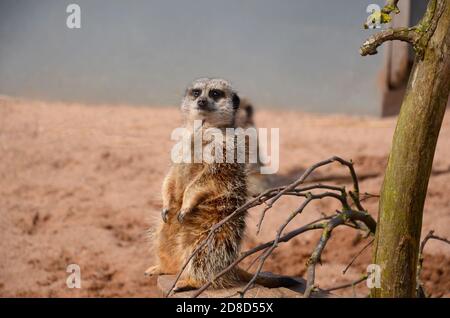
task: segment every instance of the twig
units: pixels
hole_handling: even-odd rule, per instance
[[[372,239],[354,256],[350,262],[343,271],[343,273],[344,275],[351,266],[357,258],[358,257],[362,254],[362,252],[374,242],[374,239]]]
[[[408,42],[414,46],[418,43],[420,36],[415,27],[410,28],[390,28],[382,31],[373,35],[366,40],[363,44],[360,49],[360,54],[363,56],[370,55],[374,55],[378,53],[377,48],[382,44],[387,41],[398,40]]]
[[[445,9],[445,0],[430,0],[425,14],[422,20],[415,26],[407,28],[389,28],[371,36],[364,42],[360,49],[360,54],[363,56],[377,54],[377,48],[386,41],[400,40],[411,43],[419,59],[423,59],[424,55],[424,52],[429,40],[437,27],[437,22]],[[398,1],[388,1],[382,10],[382,14],[388,15],[392,12],[399,12],[397,5]]]
[[[429,240],[434,239],[445,243],[450,244],[450,240],[447,240],[449,239],[434,235],[434,230],[431,230],[425,237],[421,243],[419,251],[419,258],[416,277],[417,285],[416,289],[417,295],[417,296],[422,298],[426,297],[426,293],[422,283],[421,282],[420,277],[423,266],[424,257],[423,256],[423,252],[425,247]]]
[[[381,196],[378,194],[373,194],[365,192],[363,195],[363,197],[359,200],[362,202],[372,198],[378,198]]]
[[[321,255],[328,241],[331,236],[333,230],[338,226],[344,224],[347,220],[351,219],[361,221],[365,223],[373,234],[375,233],[375,224],[373,220],[367,212],[348,210],[337,215],[330,220],[327,224],[323,231],[320,239],[314,251],[309,259],[307,263],[307,284],[305,292],[304,297],[309,297],[312,292],[314,288],[315,276],[315,268],[318,262],[320,262]]]
[[[347,161],[338,157],[332,157],[328,159],[315,164],[306,170],[299,179],[289,185],[266,190],[234,211],[221,221],[211,227],[205,240],[200,243],[186,260],[166,296],[170,295],[183,272],[189,263],[198,252],[211,241],[218,229],[236,215],[254,207],[264,204],[265,207],[258,224],[258,232],[260,228],[266,213],[278,199],[285,195],[303,197],[305,199],[296,210],[292,212],[282,225],[279,227],[274,240],[258,246],[242,254],[226,268],[219,273],[198,290],[193,297],[197,297],[217,279],[232,269],[240,262],[247,257],[260,251],[265,251],[257,258],[258,266],[254,275],[240,293],[242,296],[254,284],[266,260],[278,246],[279,243],[285,242],[298,235],[309,230],[322,229],[324,233],[339,225],[346,225],[359,229],[358,221],[366,225],[370,232],[375,233],[376,223],[364,209],[361,204],[359,194],[359,185],[355,170],[351,161]],[[288,224],[307,207],[309,203],[315,200],[319,200],[325,198],[332,198],[339,201],[341,204],[343,212],[330,217],[323,218],[288,233],[284,235],[283,232]],[[348,168],[353,181],[353,191],[347,192],[344,187],[340,187],[332,185],[317,184],[299,187],[312,172],[320,167],[333,163],[338,162]],[[347,200],[348,195],[359,211],[352,210]],[[320,259],[320,254],[326,243],[321,240],[318,245],[323,245],[318,254]],[[308,277],[308,283],[314,283],[314,277]],[[320,193],[311,193],[315,190],[328,190]]]
[[[267,204],[267,205],[262,212],[257,228],[257,233],[259,233],[262,225],[263,220],[267,211],[272,207],[275,202],[287,192],[291,191],[304,182],[309,176],[313,172],[317,169],[323,166],[328,165],[334,162],[338,162],[346,166],[349,170],[353,181],[354,189],[354,198],[351,199],[355,199],[359,198],[359,186],[355,171],[353,167],[353,163],[336,156],[335,156],[325,160],[317,163],[308,168],[302,175],[300,178],[277,193]]]
[[[353,287],[364,281],[368,278],[368,274],[364,275],[358,279],[352,282],[336,286],[328,289],[324,289],[323,291],[325,292],[329,292],[341,289],[344,289],[349,287]]]
[[[199,296],[203,291],[210,287],[213,281],[219,278],[228,272],[238,264],[246,258],[258,252],[266,249],[273,245],[274,241],[273,240],[262,244],[261,244],[243,253],[233,262],[226,268],[219,273],[212,279],[200,288],[196,292],[193,296],[194,298]],[[286,242],[299,235],[310,230],[323,229],[325,223],[318,223],[324,220],[329,219],[329,218],[322,218],[317,220],[297,229],[292,231],[281,237],[278,242]]]
[[[259,205],[263,202],[275,194],[272,193],[278,191],[284,191],[285,187],[280,188],[270,189],[264,192],[252,200],[243,205],[221,221],[213,226],[210,230],[205,240],[196,247],[196,248],[187,259],[181,268],[168,292],[165,296],[168,297],[173,290],[175,286],[181,275],[189,263],[198,252],[211,241],[212,237],[219,228],[237,214],[242,212],[249,208]],[[332,186],[317,185],[318,187],[333,188]],[[292,191],[287,194],[292,194],[301,195],[296,191]],[[303,189],[312,189],[314,186],[308,186]]]

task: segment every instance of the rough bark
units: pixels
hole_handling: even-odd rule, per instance
[[[371,295],[375,297],[414,297],[416,293],[416,275],[424,204],[436,146],[450,91],[450,0],[442,0],[445,6],[428,43],[424,43],[422,56],[417,55],[402,105],[393,139],[392,147],[381,192],[376,240],[374,252],[374,263],[381,266],[381,288],[373,288]],[[436,5],[436,1],[430,1],[429,6]]]

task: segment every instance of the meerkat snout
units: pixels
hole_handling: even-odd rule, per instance
[[[204,109],[207,110],[208,108],[208,102],[207,98],[203,97],[202,97],[198,99],[197,103],[200,109]]]

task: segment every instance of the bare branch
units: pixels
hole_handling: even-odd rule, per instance
[[[378,194],[373,194],[365,192],[363,195],[362,199],[361,197],[361,202],[365,201],[372,198],[378,198],[381,196]]]
[[[261,244],[241,254],[239,258],[238,258],[226,268],[221,272],[217,274],[214,278],[199,289],[192,297],[197,297],[205,290],[210,287],[213,281],[219,278],[229,271],[246,258],[260,251],[264,250],[268,248],[274,244],[275,240],[274,240]],[[279,243],[286,242],[299,235],[310,230],[323,229],[325,225],[324,223],[319,223],[322,221],[331,218],[329,217],[325,218],[322,218],[312,222],[304,226],[290,232],[279,238]]]
[[[363,44],[360,49],[360,54],[363,56],[369,55],[373,55],[377,54],[377,48],[382,44],[387,41],[397,40],[404,41],[410,43],[415,46],[421,36],[417,33],[415,27],[412,28],[397,28],[395,29],[391,28],[384,30],[369,37]]]
[[[445,238],[434,235],[434,230],[430,231],[422,242],[421,245],[420,249],[420,253],[422,254],[426,244],[430,239],[433,239],[441,241],[445,243],[450,244],[450,240],[449,240]]]
[[[362,252],[374,242],[374,239],[372,239],[354,256],[350,262],[345,268],[343,271],[343,273],[344,275],[351,266],[357,258],[358,257],[362,254]]]
[[[374,221],[367,212],[348,210],[337,215],[330,220],[327,224],[323,231],[320,239],[314,251],[309,259],[307,263],[307,284],[305,293],[303,297],[309,297],[314,288],[315,276],[315,267],[320,261],[321,256],[326,244],[331,236],[332,231],[338,226],[343,224],[349,220],[349,219],[362,221],[366,223],[366,224],[373,234],[375,234],[375,226]]]
[[[420,59],[423,59],[425,48],[427,47],[428,43],[436,28],[439,20],[445,8],[445,0],[430,0],[428,5],[424,16],[421,20],[417,25],[417,30],[421,35],[419,40],[414,47],[414,48]]]
[[[434,230],[431,230],[426,236],[421,243],[419,251],[419,259],[417,273],[416,277],[417,285],[416,289],[418,298],[419,297],[426,297],[426,293],[420,279],[421,272],[423,267],[423,263],[424,259],[423,254],[424,249],[429,240],[433,240],[432,239],[440,241],[445,243],[450,244],[450,240],[449,240],[445,238],[434,235]]]
[[[445,0],[430,0],[425,14],[422,20],[415,26],[407,28],[389,28],[371,36],[364,42],[360,49],[360,54],[363,56],[377,54],[377,48],[386,41],[400,40],[412,44],[417,56],[421,59],[423,59],[424,52],[429,40],[433,34],[437,26],[437,23],[445,8]],[[399,13],[399,10],[397,6],[398,0],[388,0],[382,10],[382,14],[389,16],[391,12]]]
[[[360,278],[352,282],[348,283],[347,283],[330,288],[323,290],[325,292],[329,292],[341,289],[344,289],[349,287],[353,287],[364,281],[368,278],[368,276],[367,274],[360,277]]]
[[[302,203],[298,209],[291,213],[285,222],[281,225],[277,231],[275,239],[273,242],[272,246],[265,251],[261,257],[257,270],[252,278],[243,289],[242,294],[244,294],[253,285],[261,271],[264,264],[266,260],[270,255],[277,247],[283,231],[288,224],[293,220],[295,216],[301,213],[311,201],[321,199],[327,197],[331,197],[341,201],[343,206],[348,206],[345,197],[336,194],[331,192],[325,192],[320,194],[314,195],[309,192],[306,196],[306,200]],[[261,216],[264,217],[264,215]]]
[[[338,162],[348,167],[353,181],[355,197],[359,198],[359,186],[355,171],[353,167],[353,163],[336,156],[335,156],[325,160],[317,163],[308,168],[302,175],[300,178],[280,191],[267,203],[265,208],[262,213],[258,225],[257,233],[259,233],[261,228],[262,222],[264,218],[266,212],[272,207],[275,202],[287,192],[291,191],[301,184],[317,169],[323,166],[328,165],[334,162]]]
[[[319,229],[323,230],[322,238],[319,242],[315,254],[311,257],[310,266],[316,263],[328,239],[332,229],[340,225],[345,225],[358,229],[362,229],[357,222],[364,224],[371,233],[375,233],[376,223],[361,205],[359,194],[359,185],[353,163],[338,157],[333,157],[316,164],[307,169],[298,180],[287,186],[268,189],[240,207],[221,221],[211,227],[205,240],[199,244],[186,260],[166,296],[169,296],[188,264],[199,251],[210,242],[218,229],[237,214],[262,204],[266,205],[258,223],[259,230],[266,213],[278,199],[285,195],[305,198],[298,208],[290,214],[288,218],[281,224],[276,233],[274,240],[258,246],[242,254],[235,260],[198,290],[193,297],[197,297],[217,279],[232,269],[244,259],[260,251],[264,252],[257,258],[258,266],[256,272],[240,293],[242,297],[255,282],[266,260],[278,246],[279,243],[286,242],[298,235],[307,231]],[[333,216],[322,218],[288,233],[282,234],[288,224],[307,207],[310,202],[324,198],[331,198],[340,202],[343,211]],[[337,161],[348,168],[353,181],[353,191],[347,192],[344,187],[322,184],[316,184],[299,187],[315,169],[332,163]],[[348,202],[347,197],[352,199],[358,211],[352,210]],[[314,277],[308,276],[308,286],[314,283]],[[327,190],[324,192],[314,193],[310,191]]]

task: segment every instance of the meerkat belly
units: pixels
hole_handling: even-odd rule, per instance
[[[240,215],[234,217],[217,229],[207,244],[203,246],[193,258],[187,271],[191,277],[202,284],[207,282],[213,279],[215,275],[219,273],[231,264],[238,256],[245,229],[245,215]],[[185,245],[186,257],[191,254],[193,250],[202,244],[208,237],[210,225],[206,230],[205,224],[215,225],[218,221],[213,217],[208,217],[205,212],[204,217],[204,221],[200,228],[194,220],[187,224],[182,232],[182,240]],[[234,271],[230,271],[224,276],[212,283],[215,288],[221,288],[233,286],[238,279]]]
[[[243,211],[221,226],[214,234],[209,244],[204,247],[192,261],[192,265],[189,270],[191,275],[200,281],[205,282],[221,271],[236,259],[239,252],[241,243],[245,230],[245,223],[246,211]],[[181,240],[188,255],[200,244],[206,240],[212,226],[218,223],[235,211],[240,206],[243,204],[242,199],[235,197],[230,193],[224,196],[213,197],[199,205],[189,218],[187,218],[181,229]],[[228,286],[228,279],[216,281],[222,287]]]

